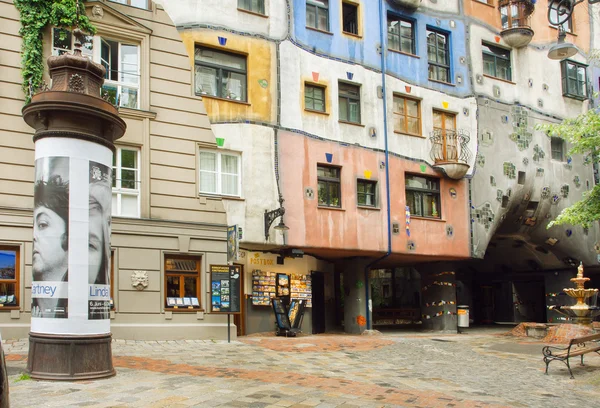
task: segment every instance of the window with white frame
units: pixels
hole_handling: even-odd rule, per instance
[[[148,9],[148,0],[109,0],[114,2],[123,4],[138,8]]]
[[[105,82],[101,92],[108,95],[108,100],[115,105],[128,108],[139,109],[140,71],[140,48],[138,44],[127,42],[121,42],[98,36],[86,36],[82,45],[82,54],[96,62],[100,63],[106,69]],[[74,49],[75,39],[71,32],[65,29],[53,28],[52,39],[52,55],[61,55],[65,53],[71,53]]]
[[[207,194],[215,194],[241,197],[241,156],[233,152],[222,152],[211,150],[200,150],[199,155],[199,192]]]
[[[123,147],[117,146],[113,159],[113,178],[112,211],[112,216],[135,217],[140,217],[140,149],[133,147]]]

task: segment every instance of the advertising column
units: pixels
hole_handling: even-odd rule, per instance
[[[99,97],[105,69],[79,55],[67,54],[47,59],[53,87],[33,95],[30,103],[23,108],[23,118],[35,131],[35,162],[31,304],[31,325],[28,367],[31,377],[41,379],[86,379],[107,377],[115,374],[112,362],[110,322],[110,243],[111,221],[113,142],[124,134],[125,124],[114,106]]]

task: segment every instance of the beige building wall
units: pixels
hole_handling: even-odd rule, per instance
[[[153,4],[151,10],[144,10],[108,1],[86,1],[87,13],[98,30],[98,34],[117,40],[133,41],[140,46],[140,109],[119,108],[120,115],[127,123],[127,131],[117,146],[138,148],[140,152],[140,218],[112,217],[112,247],[114,251],[114,310],[111,327],[115,338],[148,339],[227,338],[226,316],[203,313],[210,308],[208,265],[226,263],[226,215],[221,198],[198,197],[198,148],[216,148],[216,142],[201,98],[194,96],[189,58],[174,25],[161,7]],[[0,328],[3,338],[26,338],[30,325],[33,185],[34,173],[34,147],[31,130],[20,117],[25,98],[21,88],[19,14],[11,0],[0,0],[0,244],[19,249],[20,305],[12,310],[0,308]],[[182,312],[165,310],[165,255],[184,254],[201,258],[200,287],[201,310]],[[132,286],[131,276],[134,270],[148,273],[148,287],[139,291]],[[45,57],[51,55],[51,28],[45,31]]]

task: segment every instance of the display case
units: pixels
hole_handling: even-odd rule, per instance
[[[267,271],[263,271],[257,269],[252,271],[252,305],[261,306],[270,306],[271,304],[270,300],[276,296],[276,273]]]
[[[312,284],[311,277],[307,275],[292,274],[290,278],[290,291],[291,299],[302,299],[306,300],[305,307],[312,307]]]

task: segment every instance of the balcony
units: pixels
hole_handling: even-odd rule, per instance
[[[418,8],[422,0],[388,0],[392,5],[405,8],[414,10]]]
[[[509,46],[516,48],[520,48],[528,45],[531,41],[534,33],[530,26],[530,17],[534,10],[535,0],[499,0],[499,8],[501,19],[502,30],[500,35]]]
[[[448,130],[436,129],[431,132],[430,137],[432,144],[431,157],[434,162],[433,167],[441,171],[448,177],[454,179],[462,179],[466,174],[469,168],[469,164],[472,154],[469,149],[468,145],[470,138],[469,132],[465,130]]]

